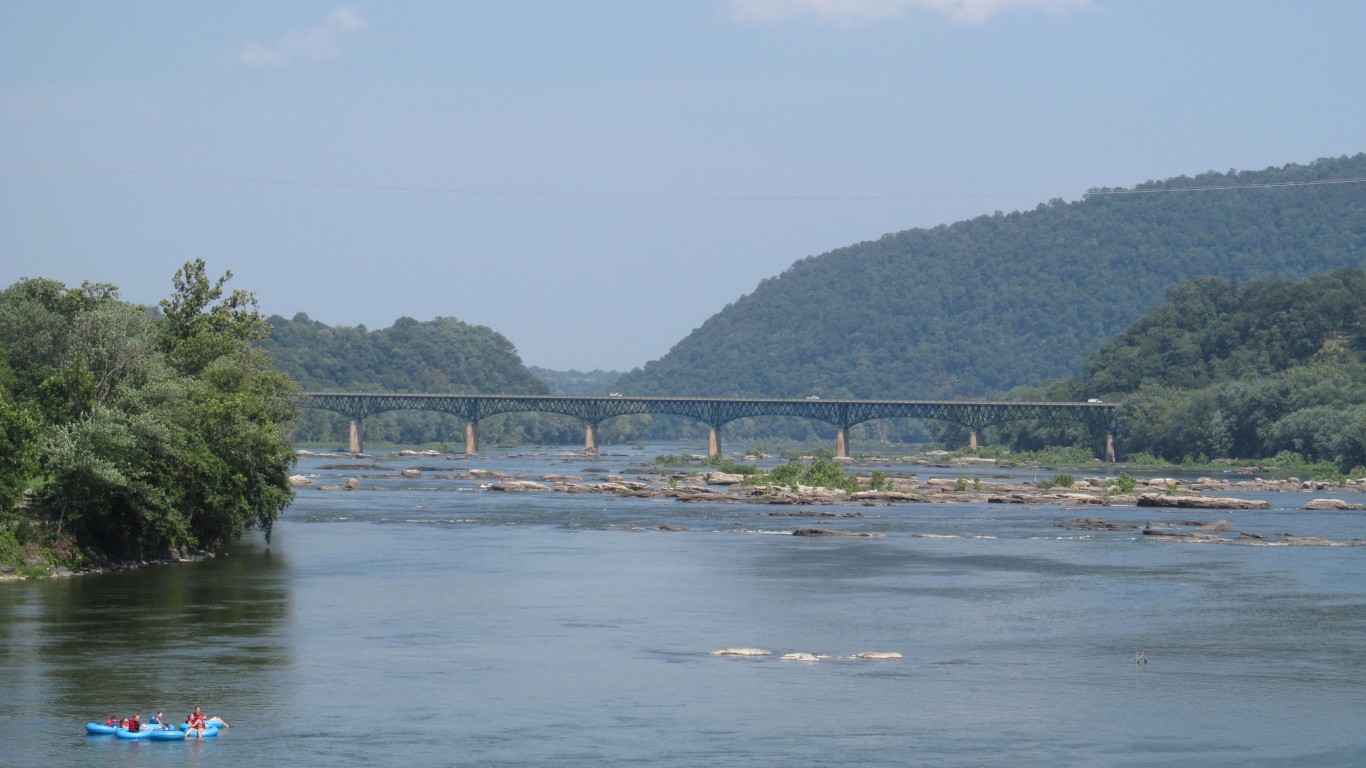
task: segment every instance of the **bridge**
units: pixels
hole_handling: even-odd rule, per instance
[[[493,415],[522,412],[552,413],[573,417],[585,425],[585,449],[597,450],[597,427],[607,419],[630,414],[665,414],[692,418],[709,426],[708,455],[721,456],[722,448],[721,427],[739,418],[762,416],[797,416],[825,422],[837,427],[836,456],[849,458],[848,430],[855,425],[874,420],[892,418],[934,419],[958,424],[970,430],[969,445],[978,448],[978,433],[989,426],[1020,420],[1061,420],[1081,423],[1097,434],[1105,434],[1105,459],[1115,461],[1113,439],[1116,404],[1095,402],[1014,402],[906,400],[854,400],[660,397],[435,394],[362,393],[305,392],[301,406],[337,412],[351,419],[349,451],[362,453],[361,424],[367,416],[393,411],[419,410],[449,413],[466,420],[465,454],[478,454],[478,423]]]

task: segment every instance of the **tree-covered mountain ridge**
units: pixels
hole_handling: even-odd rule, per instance
[[[1300,278],[1366,263],[1366,153],[1255,171],[1232,171],[1146,182],[1129,189],[1095,189],[1076,202],[1050,201],[1029,212],[997,213],[934,228],[908,230],[803,259],[713,316],[660,359],[625,375],[616,388],[626,394],[886,398],[973,397],[1080,373],[1083,359],[1162,302],[1167,287],[1202,274],[1240,281],[1269,276]]]

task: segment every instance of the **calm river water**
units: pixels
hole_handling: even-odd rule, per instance
[[[502,454],[475,461],[425,458],[386,462],[386,471],[324,470],[330,459],[305,459],[297,470],[329,484],[358,473],[368,489],[352,493],[302,490],[269,542],[250,537],[226,559],[59,580],[0,583],[0,764],[19,766],[436,766],[902,766],[1362,766],[1366,758],[1366,548],[1270,548],[1161,543],[1128,532],[1074,533],[1054,526],[1061,519],[1091,514],[1133,523],[1173,516],[1161,511],[973,504],[822,508],[878,515],[819,524],[884,534],[871,539],[780,536],[812,521],[768,516],[773,508],[555,494],[517,495],[479,491],[477,481],[375,477],[408,466],[487,469],[527,476],[620,471],[656,451],[618,453],[589,461]],[[220,739],[198,743],[128,742],[82,734],[85,721],[161,709],[180,719],[196,704],[234,725]],[[1228,519],[1241,530],[1366,539],[1366,512],[1299,512],[1308,495],[1272,495],[1270,512],[1180,512],[1182,518]],[[722,645],[830,655],[818,663],[711,656]],[[901,652],[901,660],[862,661],[846,658],[873,649]],[[918,532],[995,538],[915,538]],[[684,533],[655,530],[662,522],[685,526]],[[1140,647],[1150,663],[1130,663]]]

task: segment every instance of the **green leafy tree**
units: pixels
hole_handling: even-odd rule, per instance
[[[176,273],[174,294],[161,304],[162,314],[119,301],[114,287],[88,284],[71,290],[52,280],[23,280],[0,294],[0,337],[8,396],[0,399],[0,438],[10,449],[0,465],[0,490],[11,503],[19,483],[34,478],[41,502],[26,513],[48,536],[70,536],[79,548],[115,558],[153,556],[175,547],[216,549],[253,526],[267,531],[292,496],[287,473],[293,462],[289,430],[297,411],[298,385],[272,369],[268,358],[253,345],[269,331],[249,292],[223,292],[230,274],[210,282],[203,261],[193,261]]]

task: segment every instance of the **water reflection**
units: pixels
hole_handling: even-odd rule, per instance
[[[267,681],[272,671],[289,665],[292,649],[283,641],[289,610],[286,559],[258,538],[249,538],[221,558],[202,563],[148,567],[131,571],[10,585],[0,590],[0,626],[6,639],[0,690],[4,714],[22,718],[26,713],[60,714],[74,721],[137,711],[147,716],[159,708],[178,717],[200,702],[226,706],[225,699],[255,700],[271,686]]]

